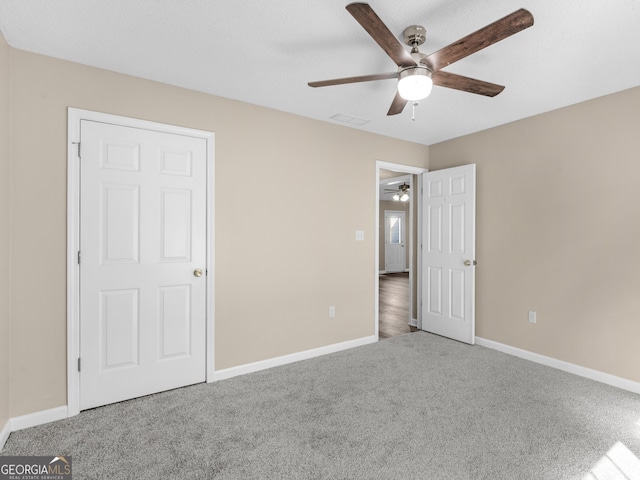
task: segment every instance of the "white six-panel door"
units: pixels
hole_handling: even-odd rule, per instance
[[[475,165],[465,165],[458,167],[430,172],[423,174],[422,207],[422,329],[440,335],[471,344],[475,342]]]
[[[80,408],[84,409],[205,381],[206,289],[206,144],[205,139],[91,121],[82,120],[80,130],[82,150],[80,173],[80,358]]]

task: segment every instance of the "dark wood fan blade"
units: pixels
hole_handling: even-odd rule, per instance
[[[424,60],[433,67],[434,72],[493,44],[525,29],[533,25],[534,21],[532,14],[528,11],[524,9],[520,9],[489,25],[427,56]]]
[[[344,84],[356,83],[363,82],[379,80],[392,79],[398,78],[398,72],[389,72],[391,73],[376,74],[359,76],[349,77],[322,81],[310,82],[307,84],[312,87],[320,87]]]
[[[443,71],[438,71],[432,74],[432,77],[434,85],[450,88],[490,97],[494,97],[504,90],[504,86],[499,85]]]
[[[396,93],[392,103],[387,114],[389,116],[398,114],[402,112],[408,101],[401,97],[399,93]]]
[[[397,65],[405,67],[416,65],[415,61],[399,40],[393,35],[387,27],[368,4],[364,3],[353,3],[346,6],[347,10],[391,58]]]

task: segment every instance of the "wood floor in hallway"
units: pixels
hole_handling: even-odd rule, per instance
[[[408,325],[409,315],[409,273],[393,273],[391,274],[384,274],[379,276],[379,339],[387,338],[406,333],[416,331],[417,329]]]

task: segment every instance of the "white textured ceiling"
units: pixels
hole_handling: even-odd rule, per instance
[[[344,8],[350,2],[341,0],[0,0],[0,30],[12,47],[192,89],[343,125],[330,117],[340,114],[368,120],[360,129],[428,145],[582,101],[640,85],[640,1],[636,0],[457,0],[373,0],[368,2],[393,33],[400,37],[404,28],[415,23],[427,26],[427,40],[420,50],[428,54],[522,7],[534,15],[534,26],[447,67],[448,71],[504,85],[506,89],[494,99],[439,87],[416,108],[416,120],[412,121],[410,104],[401,115],[386,117],[397,83],[393,80],[312,89],[306,85],[308,81],[395,71],[395,65]]]

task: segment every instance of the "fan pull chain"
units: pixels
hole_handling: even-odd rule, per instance
[[[418,102],[416,101],[415,100],[412,104],[412,121],[415,121],[415,107],[418,106]]]

